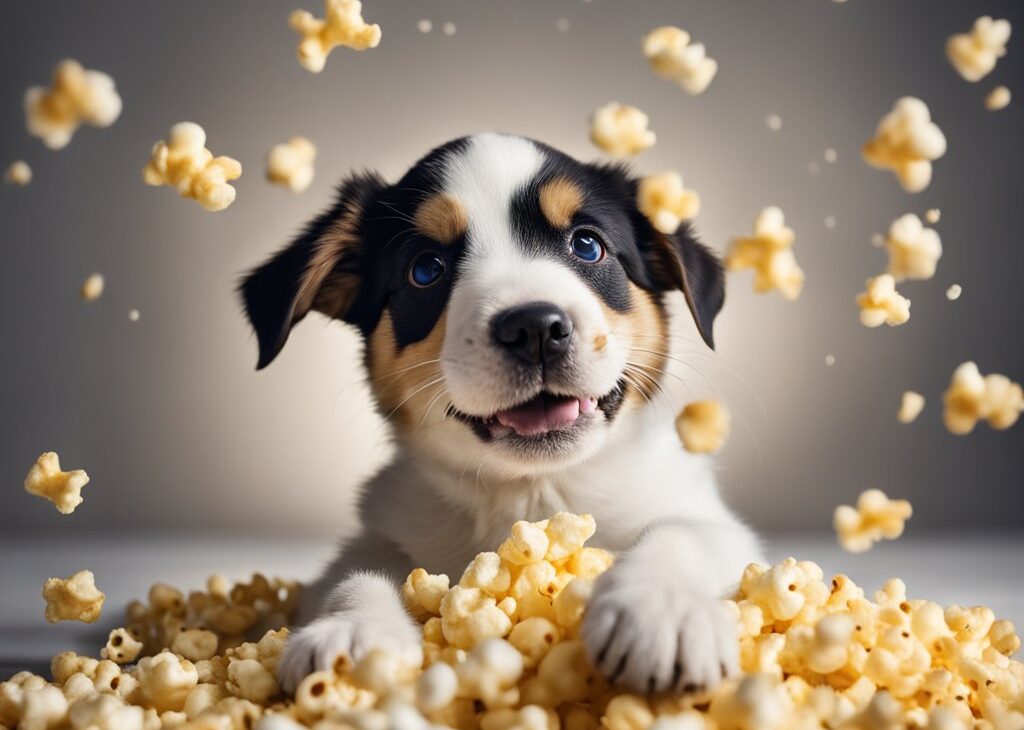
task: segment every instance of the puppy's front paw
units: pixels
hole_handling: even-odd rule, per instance
[[[408,617],[372,617],[362,613],[344,611],[323,616],[292,634],[287,641],[277,668],[279,683],[286,693],[293,693],[304,678],[314,671],[331,669],[340,656],[357,663],[368,651],[379,648],[401,653],[413,666],[422,663],[422,651],[420,643],[420,633]]]
[[[737,628],[733,619],[719,600],[630,565],[620,565],[609,570],[598,582],[584,618],[583,639],[592,661],[609,680],[638,692],[679,691],[694,691],[714,688],[723,678],[737,671],[738,661]]]

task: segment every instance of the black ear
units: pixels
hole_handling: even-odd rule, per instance
[[[313,220],[297,238],[241,280],[238,290],[248,318],[257,336],[259,351],[257,370],[266,367],[282,349],[293,326],[312,309],[330,317],[349,321],[359,297],[365,256],[360,228],[363,213],[367,206],[387,185],[377,174],[364,173],[351,176],[339,186],[335,205]]]

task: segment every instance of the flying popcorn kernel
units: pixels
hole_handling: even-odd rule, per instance
[[[946,46],[947,57],[960,75],[969,82],[977,82],[993,70],[998,60],[1006,54],[1006,46],[1011,34],[1011,23],[1004,19],[995,20],[989,16],[983,16],[976,19],[970,32],[952,35],[948,40]]]
[[[18,160],[11,163],[5,171],[4,179],[6,183],[22,187],[26,186],[31,182],[32,176],[32,171],[30,166],[23,160]]]
[[[307,189],[313,180],[314,172],[314,162],[316,155],[316,148],[314,144],[304,137],[294,137],[286,143],[275,145],[267,155],[267,178],[270,182],[284,186],[296,193],[302,192]]]
[[[54,452],[44,452],[38,458],[26,477],[24,484],[25,490],[31,494],[47,499],[53,503],[61,514],[71,514],[82,503],[81,490],[89,482],[89,478],[84,470],[75,470],[66,472],[61,470],[58,455]]]
[[[934,229],[926,228],[916,215],[909,213],[897,219],[891,224],[885,245],[889,255],[888,273],[892,275],[897,282],[907,279],[927,280],[935,274],[938,261],[942,254],[942,248],[940,236]]]
[[[894,277],[888,273],[866,280],[866,291],[857,296],[857,303],[860,308],[860,321],[864,326],[873,328],[885,324],[896,326],[907,322],[910,317],[910,300],[899,294],[896,290]]]
[[[590,140],[599,148],[612,155],[625,156],[636,154],[653,146],[656,141],[656,134],[648,129],[649,117],[636,107],[612,102],[595,111],[591,119]]]
[[[702,454],[714,453],[721,449],[729,434],[731,417],[729,411],[719,402],[712,400],[706,400],[688,403],[676,419],[676,430],[685,449],[691,453]]]
[[[143,177],[146,184],[155,186],[168,185],[176,188],[182,197],[194,199],[209,211],[219,211],[225,209],[236,199],[236,189],[227,183],[242,176],[242,168],[237,160],[224,156],[214,158],[211,152],[205,148],[206,134],[202,127],[192,122],[181,122],[171,127],[168,142],[160,141],[153,146],[150,160],[143,170]]]
[[[1012,99],[1012,95],[1010,89],[1005,86],[998,86],[993,89],[985,98],[984,104],[986,109],[990,111],[998,111],[1006,108],[1010,103]]]
[[[795,237],[794,231],[786,226],[783,211],[777,207],[771,206],[763,209],[756,219],[754,237],[738,237],[733,240],[726,255],[725,268],[730,271],[752,267],[755,273],[753,287],[755,292],[762,293],[777,289],[785,299],[792,301],[799,297],[806,276],[794,258],[792,247]]]
[[[300,64],[310,72],[318,73],[323,70],[328,56],[335,47],[343,46],[356,50],[375,48],[381,41],[381,27],[376,24],[367,24],[362,18],[362,3],[357,0],[325,0],[325,19],[318,19],[306,10],[294,10],[289,19],[289,24],[302,38],[298,46],[297,54]]]
[[[69,59],[59,63],[54,72],[51,88],[31,87],[26,92],[24,100],[27,127],[29,134],[40,138],[46,146],[52,149],[61,149],[68,144],[78,127],[83,123],[99,127],[106,127],[114,123],[119,116],[122,108],[122,101],[116,90],[113,79],[105,73],[85,69],[76,61]]]
[[[943,395],[945,425],[950,432],[957,435],[968,435],[981,420],[986,420],[993,429],[1006,430],[1015,424],[1024,408],[1024,388],[1003,375],[991,374],[983,377],[975,363],[970,361],[962,364],[955,370],[949,387]]]
[[[838,536],[840,545],[849,552],[858,553],[867,551],[877,542],[883,539],[894,540],[903,534],[906,520],[910,519],[913,511],[910,503],[905,500],[890,500],[881,490],[871,489],[862,493],[858,499],[856,508],[846,505],[837,506],[834,515],[834,526]]]
[[[901,397],[901,402],[897,417],[900,423],[908,424],[914,421],[921,413],[926,403],[925,397],[922,394],[908,390],[903,393]]]
[[[105,279],[100,273],[93,273],[86,278],[80,288],[79,295],[82,300],[89,302],[97,300],[103,293],[105,286]]]
[[[955,301],[961,296],[962,292],[962,287],[958,284],[954,284],[948,287],[945,294],[948,301]]]
[[[54,578],[47,579],[44,585],[42,594],[46,604],[45,619],[51,623],[69,620],[92,623],[98,619],[106,596],[96,588],[93,572],[86,570],[78,572],[66,579]]]
[[[703,44],[690,42],[690,35],[685,31],[675,26],[663,26],[652,31],[643,39],[643,51],[655,73],[668,80],[675,82],[691,95],[703,94],[717,72],[717,62],[706,56],[706,50]]]
[[[676,232],[683,221],[691,219],[700,212],[700,196],[695,192],[685,188],[682,177],[676,172],[668,171],[645,177],[640,181],[637,195],[639,208],[655,228],[661,232],[670,235]]]
[[[765,122],[767,127],[772,131],[781,131],[783,125],[783,121],[780,115],[772,113],[767,116]],[[815,174],[818,170],[817,167],[811,169]],[[812,163],[816,166],[817,163]]]
[[[911,193],[920,192],[929,186],[932,176],[932,162],[942,157],[946,151],[946,139],[939,127],[931,120],[930,112],[926,104],[918,98],[908,96],[900,98],[879,123],[874,138],[865,143],[862,149],[863,159],[873,167],[892,170],[896,174],[903,189]]]

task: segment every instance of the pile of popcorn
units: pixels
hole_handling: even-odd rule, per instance
[[[404,599],[423,629],[422,664],[383,650],[371,651],[355,665],[341,658],[331,670],[309,674],[292,697],[283,696],[274,675],[288,632],[276,629],[295,606],[297,586],[257,575],[250,582],[234,585],[215,575],[204,590],[186,595],[166,585],[154,585],[147,602],[129,605],[127,626],[112,632],[99,660],[66,652],[52,660],[52,682],[23,671],[0,685],[0,726],[30,730],[69,727],[74,729],[291,730],[305,726],[326,730],[598,730],[781,730],[785,729],[886,730],[901,728],[1012,730],[1024,724],[1024,664],[1009,658],[1021,645],[1011,623],[997,620],[986,607],[964,608],[908,599],[903,581],[890,580],[872,600],[844,574],[826,582],[818,565],[790,558],[772,567],[752,563],[743,573],[738,593],[727,604],[737,623],[743,674],[706,693],[646,697],[615,690],[592,668],[580,639],[581,620],[595,581],[614,562],[609,552],[584,546],[597,527],[591,517],[561,513],[541,522],[519,522],[496,552],[479,553],[454,586],[447,576],[413,570],[403,588]]]

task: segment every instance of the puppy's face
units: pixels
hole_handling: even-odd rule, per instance
[[[711,326],[724,298],[720,265],[685,229],[671,237],[656,232],[635,206],[636,185],[621,168],[581,164],[543,145],[519,137],[489,134],[457,140],[432,152],[391,187],[375,176],[357,176],[342,185],[336,205],[311,223],[304,234],[244,280],[240,289],[260,344],[260,368],[280,351],[291,327],[311,309],[359,326],[366,340],[366,363],[381,412],[395,425],[399,438],[460,468],[486,469],[510,476],[531,475],[573,464],[598,451],[612,428],[648,399],[661,377],[668,348],[663,293],[682,289],[704,337],[711,345]]]

